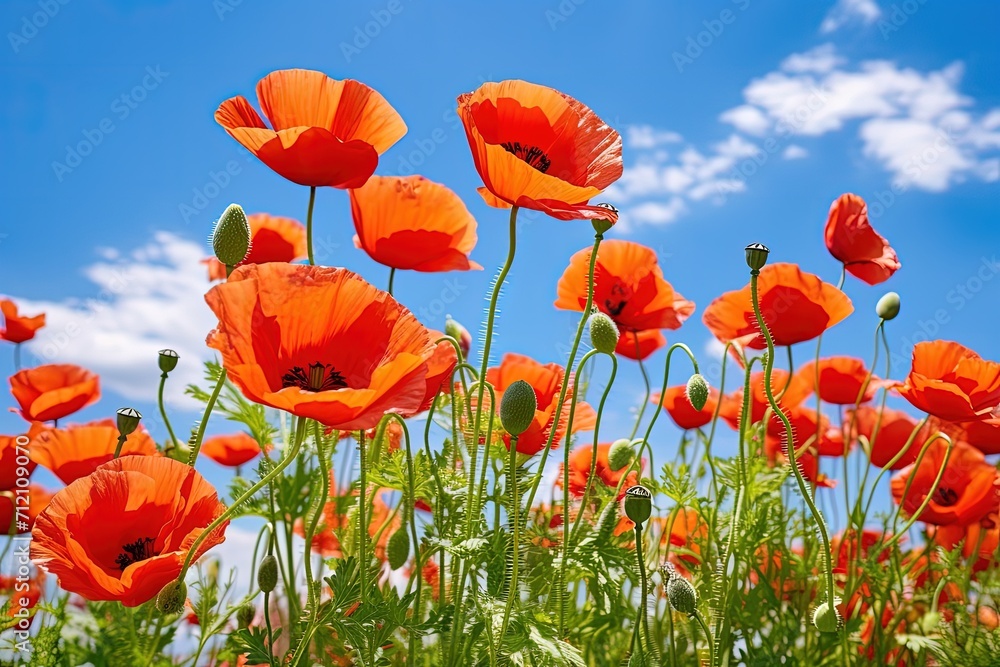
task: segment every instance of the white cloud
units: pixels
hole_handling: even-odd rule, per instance
[[[742,105],[723,112],[720,117],[721,120],[734,126],[738,129],[752,135],[763,135],[770,127],[770,121],[766,115],[758,108],[750,105]]]
[[[827,14],[820,27],[820,31],[825,34],[830,33],[849,23],[858,22],[869,25],[877,20],[883,14],[874,0],[838,0],[834,7]]]
[[[786,147],[782,153],[782,157],[787,160],[801,159],[808,156],[808,151],[804,148],[798,145],[793,144]]]
[[[206,268],[198,262],[208,254],[205,246],[159,231],[151,243],[122,257],[115,249],[98,251],[103,260],[83,269],[84,277],[93,284],[94,298],[23,302],[26,312],[47,312],[47,325],[28,346],[28,351],[37,357],[39,363],[75,363],[100,374],[103,388],[135,401],[155,401],[159,382],[158,349],[171,348],[178,352],[181,361],[166,384],[165,399],[172,404],[193,407],[193,401],[183,395],[183,388],[190,383],[203,383],[203,361],[213,357],[204,340],[217,321],[203,300],[209,286]]]
[[[818,73],[828,73],[837,67],[846,63],[846,59],[838,55],[833,44],[827,43],[800,54],[792,54],[782,61],[780,68],[786,72],[803,73],[809,72]]]
[[[625,145],[631,148],[642,149],[650,149],[667,144],[677,143],[682,141],[682,136],[674,132],[668,131],[658,130],[648,125],[638,125],[626,127]]]

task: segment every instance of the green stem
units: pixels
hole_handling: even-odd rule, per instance
[[[644,382],[645,394],[629,439],[633,440],[637,433],[647,406],[650,401],[651,390],[649,377],[642,360],[640,352],[640,345],[637,332],[633,331],[632,335],[634,339],[637,361]]]
[[[367,475],[366,438],[365,431],[361,430],[359,434],[359,507],[358,511],[359,531],[360,592],[362,605],[366,603],[368,594],[367,585],[368,572],[370,565],[368,554],[368,526],[365,515],[366,507]]]
[[[222,368],[216,386],[207,403],[194,441],[191,446],[188,463],[191,467],[194,467],[200,450],[210,416],[227,378],[227,371]]]
[[[518,595],[518,584],[520,555],[519,550],[520,528],[520,500],[518,495],[517,474],[517,436],[512,434],[510,443],[508,463],[508,468],[506,472],[510,489],[510,511],[513,524],[511,545],[512,557],[511,578],[509,583],[506,603],[499,638],[500,643],[506,635],[514,600]]]
[[[313,246],[313,213],[315,201],[316,190],[316,186],[311,186],[307,211],[306,226],[307,253],[309,265],[316,265]]]
[[[409,524],[414,553],[414,575],[416,579],[414,605],[414,624],[418,626],[420,622],[421,606],[422,577],[419,541],[414,514],[415,494],[415,474],[409,432],[406,423],[398,414],[391,413],[386,416],[395,420],[400,424],[406,454],[408,498],[404,519]],[[411,630],[409,634],[408,655],[407,664],[416,665],[416,645],[417,633]]]
[[[318,618],[320,599],[317,582],[314,582],[312,568],[312,542],[329,495],[329,461],[325,447],[320,434],[319,422],[312,420],[307,421],[312,421],[313,431],[321,473],[320,492],[305,532],[304,564],[304,571],[307,589],[307,603],[310,610],[306,629],[303,634],[303,638],[310,636]],[[299,653],[307,653],[307,647],[301,645]],[[335,432],[335,439],[339,434]]]
[[[167,430],[173,447],[178,448],[179,444],[171,425],[165,408],[164,397],[164,389],[166,380],[168,376],[168,372],[162,372],[158,393],[158,404],[162,419]]]
[[[693,614],[706,636],[706,640],[708,644],[710,653],[710,665],[715,665],[715,644],[710,630],[699,612],[696,610]],[[697,652],[696,647],[695,650]]]
[[[641,589],[640,596],[640,607],[639,612],[643,635],[646,643],[650,643],[650,637],[648,625],[647,600],[647,580],[646,565],[643,556],[643,525],[637,523],[634,527],[637,559],[640,578]],[[638,643],[640,647],[644,648],[643,639],[641,636]],[[644,660],[642,664],[646,664]]]
[[[396,271],[396,267],[390,267],[390,270],[388,282],[388,287],[387,291],[390,296],[393,295],[393,289],[394,279]]]

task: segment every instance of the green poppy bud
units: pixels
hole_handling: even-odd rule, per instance
[[[705,407],[710,393],[708,382],[703,375],[696,373],[690,377],[687,383],[685,392],[688,400],[694,409],[700,411]]]
[[[608,231],[613,227],[614,223],[607,219],[592,219],[592,225],[597,235],[602,235]],[[607,209],[614,214],[618,214],[618,209],[609,203],[597,203],[596,206]]]
[[[121,436],[127,436],[132,433],[137,429],[142,418],[141,414],[133,408],[120,408],[116,414],[117,428]]]
[[[839,612],[835,606],[841,602],[840,598],[835,598],[835,603],[832,608],[827,601],[816,607],[814,611],[812,620],[815,627],[822,632],[827,633],[834,633],[838,631],[842,624],[842,619]]]
[[[251,240],[251,231],[244,210],[237,204],[230,204],[223,213],[217,222],[212,234],[212,246],[217,258],[224,264],[228,266],[235,266],[245,258],[249,252]]]
[[[388,563],[391,569],[395,570],[403,566],[409,558],[410,550],[410,537],[404,524],[392,533],[387,542],[386,547],[386,555]]]
[[[502,426],[510,435],[519,435],[528,429],[534,418],[537,407],[537,399],[533,388],[525,380],[517,380],[504,391],[501,399],[499,412]]]
[[[748,267],[755,271],[759,271],[767,262],[769,251],[767,247],[760,243],[753,243],[745,247],[746,260]]]
[[[690,615],[695,613],[697,609],[697,592],[693,585],[686,579],[678,574],[674,574],[669,580],[666,586],[666,593],[671,606],[677,611]]]
[[[179,356],[177,352],[171,349],[164,349],[159,351],[159,368],[164,373],[169,373],[175,369],[179,360]]]
[[[458,342],[464,358],[468,358],[471,347],[472,338],[470,332],[460,323],[453,319],[448,314],[445,324],[445,334],[452,337]]]
[[[157,595],[155,605],[158,611],[162,614],[167,615],[179,613],[183,610],[187,595],[187,588],[185,583],[180,580],[172,580],[165,585]]]
[[[613,320],[607,315],[601,312],[595,312],[589,316],[588,324],[591,342],[594,348],[598,351],[605,354],[614,354],[619,338],[619,331],[617,326]]]
[[[252,602],[247,602],[239,607],[236,615],[237,619],[238,627],[243,629],[248,628],[253,621],[256,615],[256,609]]]
[[[627,439],[619,439],[612,443],[608,452],[608,458],[609,466],[612,471],[618,471],[624,468],[631,463],[634,457],[634,452],[631,445],[631,441]]]
[[[888,292],[880,298],[876,305],[876,313],[882,319],[887,321],[895,318],[900,313],[900,298],[897,292]]]
[[[272,554],[268,554],[260,562],[257,573],[257,580],[259,588],[266,593],[273,591],[277,584],[278,574],[278,563],[276,557]]]
[[[636,485],[628,489],[625,496],[624,503],[624,510],[627,517],[639,527],[648,520],[651,515],[652,509],[651,494],[648,489],[640,485]]]

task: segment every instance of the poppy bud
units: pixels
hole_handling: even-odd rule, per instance
[[[614,223],[606,219],[592,219],[592,225],[596,234],[601,235],[608,231],[612,228]],[[607,209],[613,213],[618,214],[618,209],[610,203],[597,203],[596,206]]]
[[[237,619],[238,627],[244,629],[249,627],[256,615],[256,608],[251,602],[247,602],[241,606],[237,612]]]
[[[409,557],[410,549],[410,540],[404,524],[393,532],[389,538],[386,545],[386,554],[388,563],[391,569],[395,570],[403,566]]]
[[[876,305],[876,313],[882,319],[887,321],[895,318],[900,311],[900,298],[897,292],[888,292],[880,298]]]
[[[277,584],[278,574],[278,563],[276,557],[272,554],[268,554],[261,560],[257,573],[257,580],[259,588],[266,593],[273,591]]]
[[[613,471],[619,471],[631,463],[633,458],[633,450],[631,446],[631,441],[627,439],[619,439],[612,443],[608,452],[608,456],[609,468]]]
[[[755,271],[759,271],[767,262],[769,251],[767,247],[760,243],[753,243],[745,247],[746,261],[749,267]]]
[[[666,586],[666,593],[671,606],[677,611],[690,615],[695,613],[697,608],[697,592],[693,585],[686,579],[680,575],[674,574],[669,580]]]
[[[219,219],[216,224],[212,234],[212,245],[217,258],[224,264],[228,266],[234,266],[243,260],[248,254],[251,240],[251,232],[244,210],[237,204],[230,204]]]
[[[533,388],[525,380],[516,380],[504,391],[501,399],[499,412],[502,426],[511,435],[519,435],[528,429],[534,418],[537,407],[537,399]]]
[[[652,509],[651,496],[650,491],[641,485],[637,485],[629,488],[625,495],[624,504],[624,510],[627,517],[639,527],[650,518]]]
[[[840,614],[835,605],[840,603],[840,599],[835,597],[835,604],[832,608],[827,601],[816,607],[814,611],[812,620],[814,626],[822,632],[827,633],[834,633],[838,631],[841,626],[842,622]]]
[[[176,351],[169,349],[164,349],[159,351],[159,368],[164,373],[168,373],[172,371],[176,368],[179,359],[179,355]]]
[[[156,596],[155,606],[160,613],[166,615],[180,613],[184,608],[187,595],[187,588],[185,583],[180,580],[172,580],[165,585]]]
[[[127,436],[132,433],[138,428],[142,415],[133,408],[121,408],[116,412],[117,420],[117,428],[121,436]]]
[[[445,325],[445,334],[455,339],[459,344],[459,346],[462,351],[463,357],[467,358],[471,347],[472,338],[470,332],[461,324],[447,315]]]
[[[696,373],[690,377],[686,385],[685,393],[688,400],[695,410],[700,411],[705,407],[709,396],[709,386],[707,380],[703,375]]]
[[[602,312],[595,312],[590,315],[588,323],[591,342],[594,348],[598,351],[605,354],[614,354],[619,338],[619,331],[617,325],[609,316]]]

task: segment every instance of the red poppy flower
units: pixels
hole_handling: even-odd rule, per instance
[[[798,405],[790,407],[782,407],[783,411],[788,418],[791,425],[796,451],[809,444],[810,451],[821,456],[843,456],[846,452],[846,446],[841,430],[831,426],[828,417],[805,405]],[[776,438],[782,438],[785,430],[783,423],[777,415],[773,415],[768,425],[768,434]]]
[[[91,474],[100,466],[112,460],[117,447],[119,432],[113,420],[102,420],[80,425],[72,425],[66,428],[45,429],[37,433],[30,445],[30,453],[32,460],[50,470],[65,484],[70,484],[77,479]],[[121,456],[131,455],[152,456],[160,455],[155,443],[145,429],[139,428],[128,436],[122,447]]]
[[[36,422],[29,427],[28,433],[15,436],[0,435],[0,491],[15,489],[19,478],[25,473],[30,476],[37,463],[29,458],[26,462],[24,457],[29,457],[31,452],[31,441],[46,428],[43,424]],[[23,465],[18,464],[19,456]],[[23,472],[17,469],[24,468]]]
[[[435,347],[427,363],[428,367],[424,399],[417,412],[423,412],[429,409],[439,394],[448,386],[448,382],[458,361],[457,354],[453,345],[447,341],[440,341]],[[442,339],[443,334],[435,330],[430,330],[431,341]]]
[[[603,242],[599,248],[594,277],[594,294],[593,305],[613,319],[620,328],[626,331],[639,331],[651,329],[677,329],[694,312],[695,304],[674,291],[671,285],[664,279],[654,251],[650,248],[634,242],[614,239]],[[589,268],[592,249],[588,248],[575,253],[559,281],[555,308],[582,312],[586,304]]]
[[[274,262],[292,263],[305,257],[307,252],[306,228],[299,222],[290,218],[270,215],[265,213],[257,213],[246,216],[251,232],[251,246],[246,258],[236,266]],[[223,280],[226,278],[226,266],[213,257],[202,261],[208,266],[209,281]]]
[[[719,397],[718,389],[710,388],[709,396],[704,407],[700,410],[696,410],[691,404],[687,397],[685,385],[678,385],[667,389],[663,396],[663,408],[679,428],[686,430],[700,428],[710,423],[715,412]],[[660,396],[659,392],[654,392],[650,399],[652,403],[659,404]]]
[[[231,467],[238,467],[250,461],[260,454],[262,450],[258,442],[251,436],[243,431],[234,434],[213,436],[204,440],[200,452],[220,465]]]
[[[220,351],[229,376],[249,400],[317,420],[338,430],[372,429],[388,411],[411,417],[426,403],[429,386],[438,371],[437,348],[429,331],[403,306],[350,271],[338,268],[270,263],[237,268],[226,283],[215,286],[205,297],[220,321],[208,338],[209,346]]]
[[[702,563],[701,544],[705,542],[709,533],[709,527],[694,508],[680,508],[670,516],[663,518],[658,521],[662,529],[661,542],[665,544],[669,544],[670,550],[668,561],[674,564],[681,576],[687,576],[690,571],[700,567]]]
[[[953,550],[961,544],[963,556],[972,562],[973,571],[978,572],[986,569],[995,563],[998,558],[998,548],[1000,548],[1000,518],[996,512],[991,512],[980,520],[965,525],[955,524],[934,527],[932,534],[933,542],[947,550]]]
[[[1000,478],[995,467],[986,462],[981,452],[961,442],[955,442],[941,481],[930,501],[918,519],[926,523],[938,525],[961,524],[977,521],[990,512],[996,512],[1000,502]],[[931,443],[919,466],[911,465],[891,480],[891,488],[894,500],[906,513],[913,514],[926,497],[944,462],[947,446],[943,439],[938,439]],[[907,483],[911,478],[909,492],[903,496]]]
[[[132,608],[152,599],[167,583],[177,578],[190,546],[225,509],[212,486],[191,467],[167,457],[127,456],[112,461],[100,467],[91,475],[77,480],[55,495],[49,505],[38,517],[32,532],[31,555],[36,564],[59,577],[60,587],[90,600],[117,600]],[[198,549],[197,557],[223,541],[227,521],[205,539]]]
[[[4,328],[0,328],[0,340],[6,340],[13,343],[21,343],[34,338],[35,332],[46,324],[46,317],[44,313],[33,316],[27,316],[19,315],[17,306],[11,299],[3,298],[0,301],[0,313],[3,317]]]
[[[372,177],[364,186],[350,191],[351,210],[357,234],[353,237],[355,246],[362,249],[375,261],[392,268],[431,272],[482,269],[480,265],[469,260],[469,254],[477,244],[476,221],[460,198],[449,188],[418,175],[404,177]]]
[[[889,279],[900,266],[896,253],[890,246],[887,240],[872,228],[868,216],[866,204],[862,198],[853,194],[844,194],[832,204],[825,229],[825,237],[826,245],[831,255],[843,263],[847,271],[870,285],[879,284]]]
[[[569,488],[572,495],[579,498],[584,494],[590,474],[591,463],[593,456],[593,444],[579,446],[569,453]],[[628,466],[617,471],[611,470],[608,458],[611,443],[603,443],[598,445],[595,472],[598,481],[608,488],[616,488]],[[563,479],[563,474],[561,471],[556,483],[561,487]]]
[[[50,364],[22,370],[10,377],[11,391],[20,406],[20,413],[27,421],[48,421],[63,418],[97,401],[100,397],[99,380],[97,375],[78,366],[67,364]]]
[[[833,488],[837,485],[835,481],[819,471],[819,459],[816,454],[816,447],[809,447],[806,451],[800,452],[796,448],[796,461],[805,480],[818,487]],[[764,451],[768,461],[773,465],[781,464],[787,466],[788,460],[786,447],[783,443],[784,437],[780,436],[767,435],[765,438]],[[800,448],[802,443],[797,443]]]
[[[789,263],[776,263],[763,267],[758,278],[758,290],[762,315],[768,326],[776,346],[791,345],[813,339],[848,316],[854,310],[850,299],[836,287],[824,282],[817,276],[802,271],[797,265]],[[703,322],[721,342],[736,341],[744,347],[755,349],[765,349],[766,343],[759,329],[752,305],[750,284],[741,289],[725,293],[713,301],[704,312]]]
[[[517,452],[531,457],[543,449],[553,429],[555,433],[552,444],[555,448],[567,433],[570,408],[573,395],[573,376],[567,377],[568,387],[563,404],[559,406],[558,401],[564,374],[563,368],[556,363],[542,364],[524,355],[509,353],[503,357],[500,367],[489,368],[485,379],[494,386],[498,406],[507,387],[518,380],[524,380],[533,388],[537,401],[537,407],[533,421],[526,431],[519,436],[517,442]],[[586,402],[577,401],[571,433],[593,430],[596,423],[596,413]],[[506,447],[510,447],[510,435],[505,433],[503,437]]]
[[[271,72],[257,84],[258,101],[273,129],[268,128],[246,98],[239,96],[224,101],[215,113],[215,119],[235,139],[281,176],[297,184],[318,187],[354,188],[362,186],[374,172],[380,156],[406,133],[406,126],[401,117],[378,92],[359,82],[351,80],[335,80],[318,71],[293,69]]]
[[[842,405],[856,405],[863,386],[868,379],[864,394],[860,396],[861,404],[871,400],[880,385],[879,379],[874,376],[868,378],[868,370],[861,359],[844,356],[836,356],[819,359],[819,384],[817,388],[817,374],[815,361],[810,361],[801,366],[796,374],[816,392],[824,403]]]
[[[617,355],[634,360],[644,360],[667,344],[667,340],[661,331],[655,329],[647,330],[626,332],[621,334],[615,350]]]
[[[994,418],[965,422],[954,425],[960,428],[961,439],[987,455],[1000,454],[1000,409],[993,410]]]
[[[324,505],[322,517],[313,536],[311,547],[312,551],[321,555],[325,558],[342,558],[341,544],[338,536],[348,525],[347,510],[351,503],[357,503],[352,499],[357,493],[356,489],[347,495],[339,494],[334,476],[331,472],[328,500]],[[369,535],[373,538],[380,534],[379,540],[375,545],[375,556],[384,561],[386,545],[390,536],[401,524],[401,517],[397,514],[390,523],[385,524],[393,514],[386,501],[386,496],[392,492],[388,489],[379,489],[372,498],[372,504],[367,516],[369,523]],[[301,537],[305,537],[305,522],[301,519],[296,519],[293,528],[295,533]]]
[[[778,403],[783,409],[792,408],[801,404],[811,394],[811,385],[795,374],[790,377],[787,371],[773,368],[771,378],[771,390],[775,397],[781,396]],[[751,374],[750,423],[756,423],[762,420],[769,405],[764,384],[765,371],[758,371]],[[733,429],[739,429],[743,403],[743,388],[741,387],[722,397],[721,415]]]
[[[19,520],[15,528],[17,534],[25,534],[31,530],[38,515],[48,506],[53,494],[43,487],[36,484],[30,484],[27,488],[28,500],[28,505],[26,509],[22,501],[13,500],[11,496],[4,494],[0,494],[0,535],[8,535],[12,524],[15,519]],[[10,494],[17,493],[11,489]]]
[[[881,468],[886,466],[905,446],[912,433],[917,426],[917,421],[905,412],[889,409],[883,411],[877,434],[875,432],[879,411],[871,406],[861,406],[856,413],[848,411],[846,421],[850,423],[853,415],[855,437],[864,436],[870,442],[870,460],[872,465]],[[933,434],[929,425],[925,425],[915,437],[905,453],[890,469],[902,469],[915,461],[927,438]]]
[[[458,115],[463,122],[475,165],[485,185],[478,190],[488,205],[506,209],[512,205],[541,211],[558,219],[606,219],[616,223],[617,214],[605,208],[588,204],[589,200],[620,178],[623,171],[621,137],[588,108],[572,98],[550,88],[522,81],[515,80],[484,84],[474,92],[461,95],[458,99]]]
[[[955,342],[938,340],[914,345],[911,370],[905,382],[897,388],[898,393],[919,409],[946,421],[961,422],[988,419],[1000,403],[1000,363],[984,360],[972,350]]]

